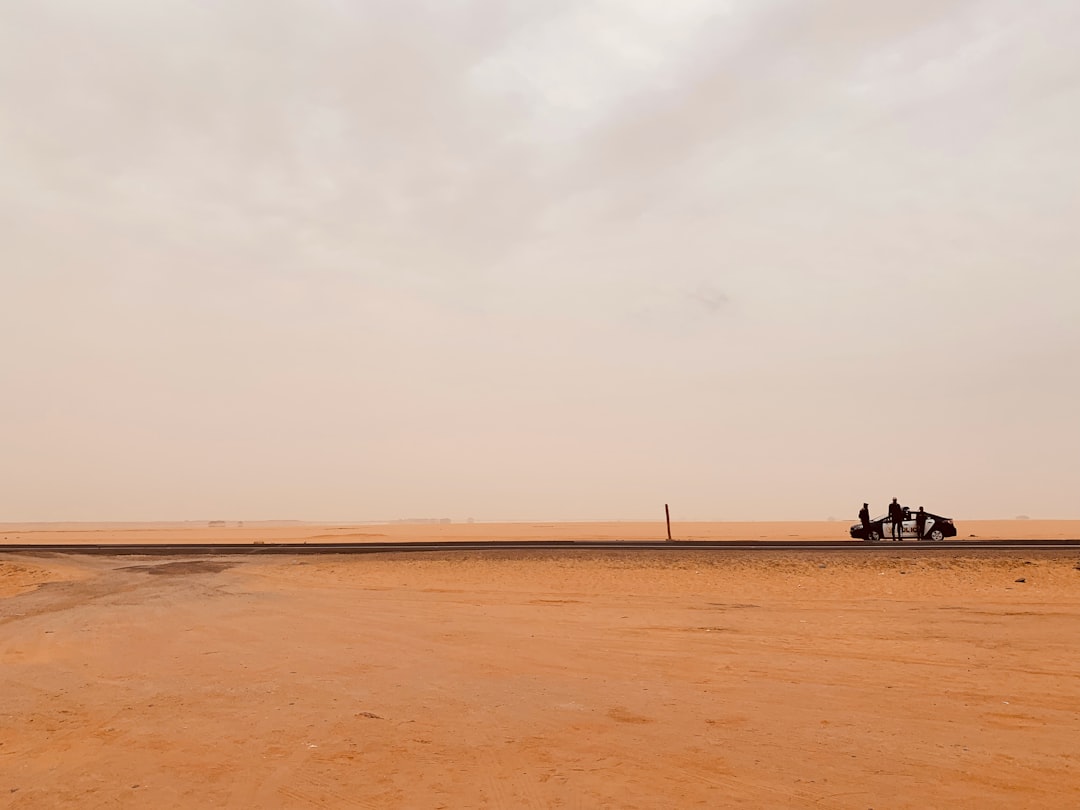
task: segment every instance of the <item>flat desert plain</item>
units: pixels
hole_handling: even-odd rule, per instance
[[[297,522],[253,522],[216,526],[204,521],[182,523],[0,524],[0,544],[199,543],[305,542],[318,543],[341,542],[346,543],[412,541],[566,540],[655,540],[667,537],[664,522],[609,521],[605,522],[431,523],[316,524]],[[769,522],[673,522],[673,538],[685,540],[825,540],[850,539],[849,528],[856,520]],[[957,540],[1026,539],[1080,539],[1080,520],[959,520]]]
[[[661,552],[517,551],[339,556],[90,557],[8,553],[0,561],[0,807],[709,808],[1080,808],[1080,552],[956,552],[926,548],[867,550],[855,544],[844,552]]]

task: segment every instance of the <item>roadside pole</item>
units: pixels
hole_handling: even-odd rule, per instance
[[[667,528],[667,540],[672,541],[671,528],[670,513],[668,504],[665,504],[665,512]]]

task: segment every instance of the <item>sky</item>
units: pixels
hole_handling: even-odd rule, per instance
[[[663,0],[1,0],[0,5],[0,521],[267,519],[368,520],[426,517],[487,520],[662,519],[664,502],[682,520],[853,518],[865,499],[877,515],[891,498],[949,516],[1080,518],[1080,10],[1075,0]]]

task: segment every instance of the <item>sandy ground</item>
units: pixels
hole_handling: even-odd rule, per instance
[[[5,555],[0,567],[0,807],[710,808],[1075,808],[1080,806],[1080,652],[1080,554],[1053,551],[1026,555],[865,552],[836,554],[508,552],[318,558],[119,559]]]
[[[661,522],[508,523],[412,524],[309,524],[249,523],[242,526],[211,527],[204,523],[112,524],[0,524],[0,543],[83,544],[111,543],[256,542],[360,542],[445,540],[476,541],[505,539],[524,540],[651,540],[666,538],[666,526]],[[849,529],[855,520],[835,521],[673,523],[673,538],[689,540],[752,540],[757,539],[802,540],[850,539]],[[1015,520],[1001,521],[975,520],[957,522],[960,539],[1080,539],[1080,520]]]

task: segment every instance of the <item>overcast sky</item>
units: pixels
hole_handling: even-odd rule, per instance
[[[864,499],[880,514],[889,498],[958,517],[1080,517],[1080,4],[1072,0],[429,0],[0,0],[0,520],[295,519],[330,520],[432,517],[507,519],[661,518],[664,502],[682,519],[852,518]]]

